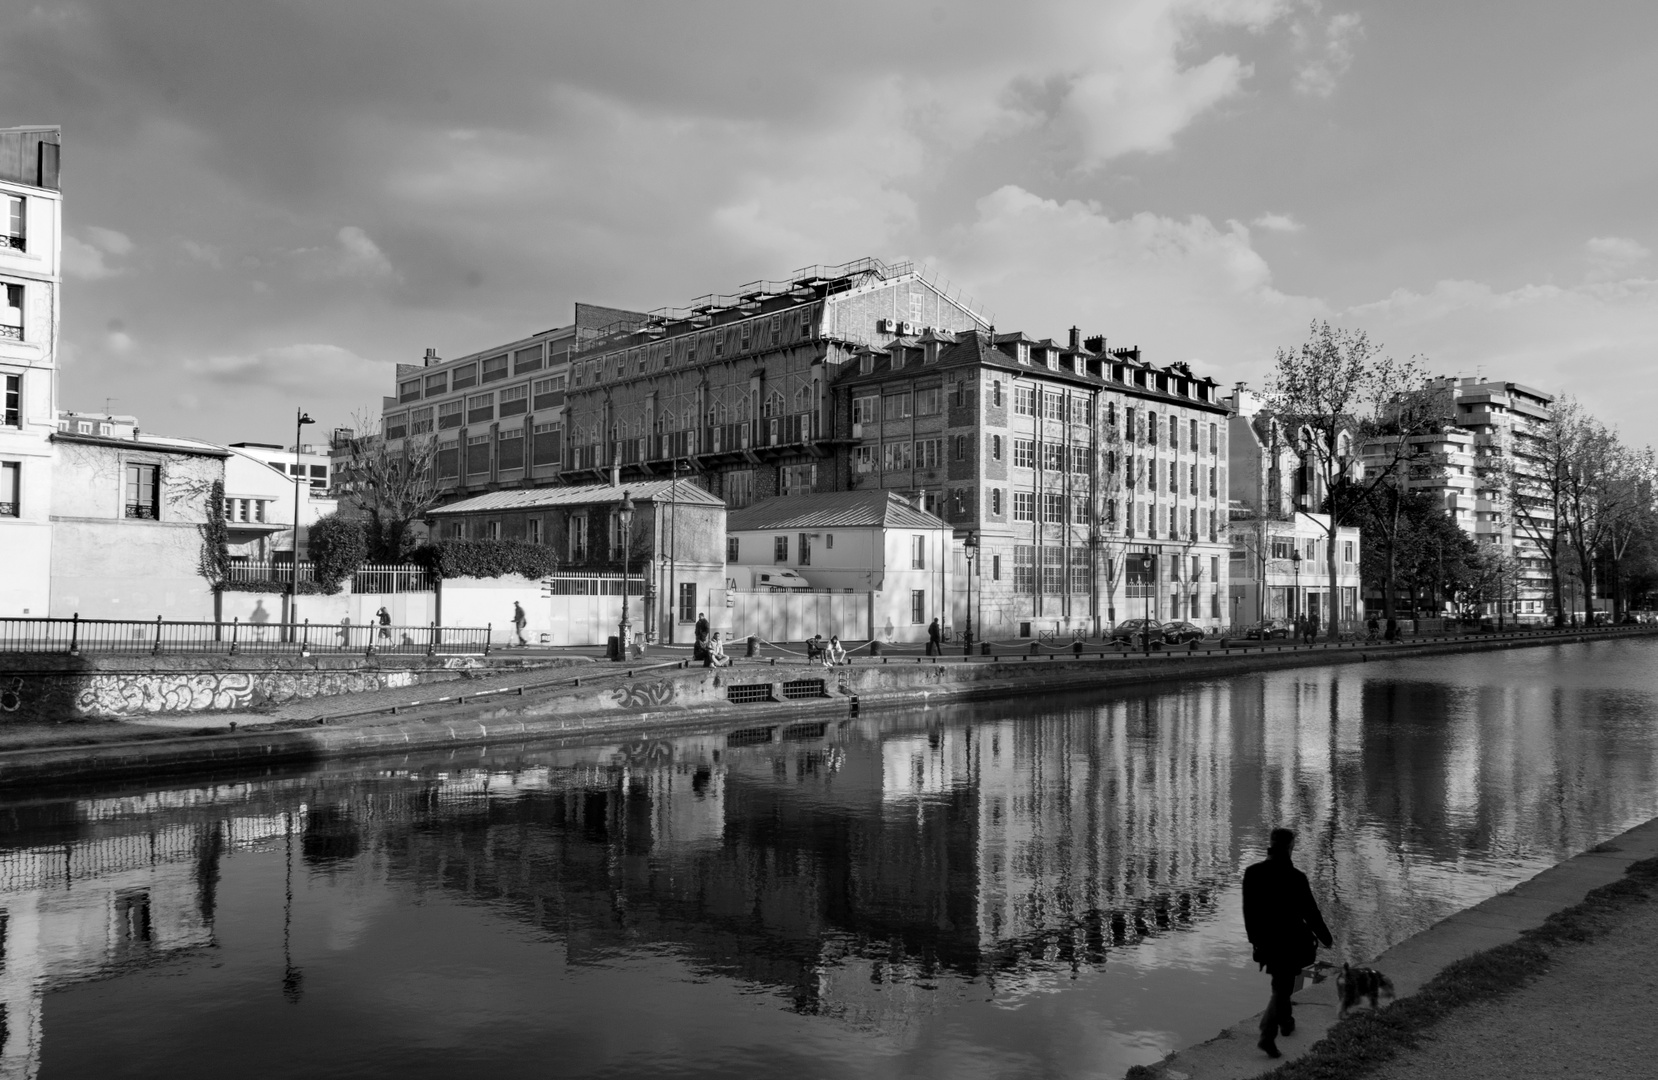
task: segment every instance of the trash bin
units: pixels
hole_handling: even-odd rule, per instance
[[[624,659],[621,643],[621,638],[616,635],[610,635],[607,640],[607,647],[606,658],[611,661],[619,662]]]
[[[877,639],[871,639],[870,643],[870,653],[872,657],[879,657],[881,654],[881,642]]]
[[[759,638],[754,635],[750,635],[747,639],[746,657],[751,658],[758,657]]]
[[[980,643],[980,654],[986,656],[991,655],[991,643],[987,640]]]

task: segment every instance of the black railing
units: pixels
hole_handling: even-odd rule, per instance
[[[8,339],[21,341],[24,340],[23,330],[22,325],[0,324],[0,339]]]
[[[151,503],[126,503],[125,508],[125,518],[154,520],[158,519],[157,505]]]
[[[0,517],[19,517],[18,503],[14,502],[0,502]]]
[[[240,622],[188,622],[81,619],[75,618],[0,618],[0,652],[161,654],[166,653],[346,653],[422,655],[489,654],[490,628],[333,623]]]
[[[26,237],[18,235],[6,235],[4,238],[5,246],[16,250],[23,251],[27,251],[27,244]]]

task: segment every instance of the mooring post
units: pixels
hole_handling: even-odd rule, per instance
[[[161,648],[162,622],[162,616],[158,615],[156,619],[156,630],[153,648],[152,655],[159,655]]]
[[[79,618],[77,610],[72,617],[72,627],[71,640],[69,650],[69,655],[79,655],[78,642],[78,628]]]

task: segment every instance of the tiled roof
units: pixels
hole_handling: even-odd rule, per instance
[[[531,510],[565,506],[589,505],[619,502],[625,491],[635,503],[670,502],[682,505],[725,506],[722,500],[687,480],[675,481],[664,479],[631,482],[616,486],[607,484],[508,489],[485,493],[434,509],[430,513],[435,516],[482,512]]]
[[[768,499],[730,513],[727,520],[727,532],[813,528],[879,527],[921,529],[951,529],[950,524],[915,507],[896,492],[879,490],[818,493]]]

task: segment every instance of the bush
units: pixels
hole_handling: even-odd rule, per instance
[[[224,582],[219,585],[220,591],[235,592],[260,593],[274,595],[286,595],[290,588],[290,582],[286,580],[268,579]],[[312,595],[331,594],[338,591],[337,585],[333,590],[326,589],[314,581],[301,581],[297,588],[297,595]]]
[[[330,514],[316,521],[309,529],[308,549],[315,579],[324,592],[331,594],[338,592],[342,584],[366,561],[368,550],[366,531],[363,522]]]
[[[449,540],[423,546],[413,552],[412,561],[426,568],[439,578],[476,577],[494,578],[509,574],[537,578],[553,571],[558,563],[551,549],[537,544],[519,541],[478,539],[474,540]]]
[[[215,480],[211,485],[206,508],[206,519],[199,529],[202,539],[202,548],[199,559],[199,573],[216,587],[223,582],[228,573],[230,561],[228,549],[228,531],[225,515],[223,481]]]

